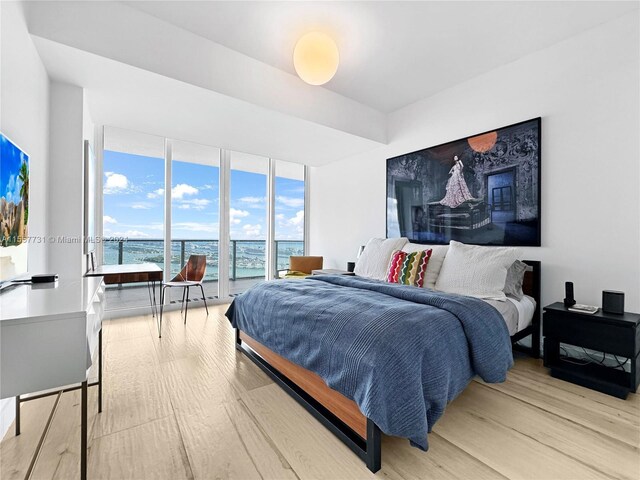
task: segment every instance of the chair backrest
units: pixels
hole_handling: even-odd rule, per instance
[[[323,256],[290,256],[289,259],[290,263],[289,270],[293,271],[297,271],[309,274],[311,274],[312,270],[321,269],[323,268]]]
[[[204,278],[206,270],[206,255],[190,255],[190,256],[187,262],[180,272],[174,277],[172,281],[189,281],[200,282]]]

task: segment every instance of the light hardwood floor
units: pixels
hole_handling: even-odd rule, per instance
[[[191,309],[186,327],[177,311],[165,316],[162,339],[158,339],[155,324],[150,316],[104,321],[104,413],[95,415],[95,389],[91,389],[89,478],[208,479],[357,479],[374,477],[358,458],[246,358],[235,350],[233,332],[224,316],[225,306],[216,306],[207,317],[203,309]],[[634,394],[624,401],[551,378],[539,361],[519,357],[506,383],[493,385],[475,381],[450,405],[430,436],[428,453],[410,447],[407,440],[383,436],[382,469],[375,477],[394,479],[640,479],[640,398]],[[22,404],[22,435],[15,437],[11,428],[0,445],[0,479],[24,479],[49,418],[52,422],[30,476],[37,479],[71,479],[79,476],[79,395],[78,391]]]

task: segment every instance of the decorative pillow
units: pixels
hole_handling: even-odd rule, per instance
[[[431,249],[417,252],[409,253],[400,250],[393,252],[389,265],[387,278],[387,282],[422,287],[424,283],[428,263],[432,253]]]
[[[387,271],[392,253],[396,250],[400,250],[407,242],[407,238],[393,238],[387,239],[377,238],[373,238],[367,243],[363,252],[358,259],[354,271],[356,275],[368,278],[385,281],[387,277]]]
[[[505,285],[503,290],[506,296],[515,298],[520,301],[524,297],[524,293],[522,289],[525,271],[531,271],[532,267],[517,259],[509,268],[507,271]]]
[[[436,283],[437,290],[480,298],[506,301],[504,290],[507,271],[512,264],[518,259],[520,252],[518,248],[504,247],[494,247],[467,245],[452,240]]]
[[[449,245],[428,245],[412,243],[407,243],[402,249],[403,252],[412,253],[418,251],[423,251],[429,249],[433,250],[428,265],[425,277],[424,286],[426,288],[435,289],[436,282],[449,247]]]

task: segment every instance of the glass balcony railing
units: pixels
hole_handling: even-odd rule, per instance
[[[104,252],[103,259],[104,264],[154,263],[164,269],[164,241],[160,239],[133,239],[125,240],[105,239],[103,247]],[[266,240],[230,240],[230,249],[229,276],[230,280],[264,278],[266,269]],[[218,240],[208,240],[182,239],[171,241],[171,276],[177,274],[192,254],[207,255],[207,268],[205,281],[218,281]],[[288,269],[290,255],[303,255],[304,249],[304,241],[275,240],[275,253],[277,270]]]

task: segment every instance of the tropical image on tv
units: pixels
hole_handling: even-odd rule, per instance
[[[29,157],[4,135],[0,133],[0,264],[2,272],[1,279],[7,278],[26,271],[26,239],[28,230],[29,208]]]

